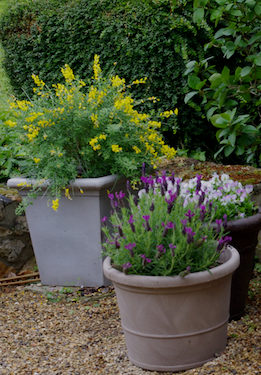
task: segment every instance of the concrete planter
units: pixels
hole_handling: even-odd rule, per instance
[[[227,327],[229,316],[230,295],[232,274],[239,265],[239,252],[229,245],[226,250],[221,256],[223,264],[208,271],[194,273],[183,278],[179,276],[166,277],[126,275],[111,267],[111,261],[109,257],[105,259],[103,267],[106,277],[113,281],[115,288],[130,361],[141,368],[157,371],[180,371],[201,366],[206,362],[214,358],[216,353],[221,352],[225,349],[227,340]]]
[[[70,186],[71,200],[64,196],[61,197],[59,209],[55,212],[51,207],[51,205],[47,206],[48,197],[40,196],[26,210],[26,215],[35,255],[41,279],[43,285],[82,286],[97,287],[111,283],[104,277],[102,267],[103,260],[101,257],[101,245],[103,234],[101,230],[101,219],[105,216],[109,217],[111,208],[110,201],[107,196],[107,190],[114,191],[126,190],[126,179],[117,180],[117,175],[96,178],[84,179],[77,179]],[[8,180],[8,187],[17,188],[19,183],[28,181],[25,179],[16,178]],[[23,198],[27,195],[29,188],[24,188],[19,192]],[[81,194],[79,187],[83,190]]]

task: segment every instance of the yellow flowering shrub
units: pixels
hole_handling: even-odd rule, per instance
[[[15,127],[19,132],[19,137],[27,143],[28,159],[23,169],[24,176],[38,180],[48,180],[48,191],[53,198],[52,205],[54,211],[58,209],[61,193],[70,181],[78,177],[98,177],[113,174],[123,175],[129,178],[137,178],[141,171],[142,163],[155,167],[159,158],[165,155],[173,159],[176,151],[165,144],[161,134],[157,131],[161,126],[159,119],[151,114],[139,113],[135,108],[135,100],[126,92],[125,81],[117,75],[107,78],[103,78],[98,56],[95,54],[93,68],[94,73],[89,88],[84,81],[74,76],[73,70],[66,64],[61,70],[65,80],[64,84],[53,84],[51,88],[46,87],[45,83],[37,76],[32,76],[35,83],[34,96],[31,101],[23,101],[15,100],[10,104],[15,114],[15,120],[6,121],[6,126]],[[146,77],[132,82],[136,84],[146,82]],[[175,115],[172,109],[163,116]],[[69,193],[65,189],[66,197]]]

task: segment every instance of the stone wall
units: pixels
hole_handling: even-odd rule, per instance
[[[29,232],[25,215],[18,216],[15,214],[15,210],[21,201],[21,197],[18,195],[16,190],[8,189],[4,185],[0,185],[0,278],[11,271],[18,271],[22,268],[26,261],[34,255]]]

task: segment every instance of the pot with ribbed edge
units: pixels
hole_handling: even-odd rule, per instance
[[[124,333],[130,361],[135,365],[145,369],[157,371],[180,371],[201,366],[215,357],[215,353],[221,352],[226,348],[232,274],[239,265],[239,253],[232,246],[227,246],[220,258],[220,265],[208,271],[192,273],[184,277],[176,276],[155,276],[127,275],[111,267],[111,260],[108,256],[103,263],[104,275],[113,282],[117,296]]]
[[[80,286],[97,287],[110,284],[109,280],[104,277],[102,266],[103,260],[101,255],[103,236],[101,229],[101,218],[110,215],[111,206],[107,196],[107,190],[114,191],[114,189],[125,191],[126,187],[126,178],[119,179],[116,174],[103,177],[95,178],[78,178],[68,186],[72,200],[64,195],[60,199],[60,205],[58,210],[54,211],[48,203],[48,198],[45,192],[47,186],[42,185],[42,193],[26,209],[26,215],[35,256],[41,279],[42,285]],[[28,183],[32,181],[22,178],[8,179],[7,186],[17,189],[23,183]],[[20,192],[22,198],[26,198],[31,186],[25,186]]]

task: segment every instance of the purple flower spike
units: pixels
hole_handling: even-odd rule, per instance
[[[185,216],[188,217],[190,224],[192,220],[192,218],[195,214],[196,213],[191,213],[193,212],[189,209],[187,213],[186,212]]]
[[[203,222],[205,217],[206,211],[206,206],[205,205],[201,205],[200,208],[200,221]]]
[[[144,215],[143,218],[146,222],[146,230],[149,231],[151,230],[149,223],[150,215]]]
[[[142,262],[142,266],[145,267],[147,263],[151,263],[151,259],[146,257],[146,255],[145,254],[141,254]]]
[[[130,182],[128,179],[126,183],[126,188],[128,192],[131,192]]]
[[[130,262],[126,262],[128,263],[122,265],[122,268],[125,269],[131,268],[132,266]]]
[[[172,181],[173,187],[175,183],[175,172],[172,172],[170,179],[171,183]]]
[[[198,175],[196,176],[197,180],[196,191],[199,191],[201,188],[201,175],[196,174]]]
[[[137,205],[138,207],[138,200],[136,196],[133,197],[133,201],[136,207]]]
[[[107,219],[107,217],[105,216],[100,220],[103,222],[105,222]]]
[[[220,233],[221,229],[222,221],[222,219],[216,219],[217,229],[216,228],[216,233]]]
[[[119,225],[118,228],[119,234],[122,238],[124,235],[122,229],[123,228]]]
[[[187,235],[187,243],[189,244],[193,242],[194,242],[194,237],[193,237],[195,234],[196,233],[192,231],[192,228],[188,227],[187,228],[186,226],[185,231]]]
[[[121,190],[119,193],[115,192],[115,195],[118,200],[119,198],[119,200],[124,198],[125,196],[125,192],[124,194]]]
[[[123,271],[125,273],[127,273],[129,268],[133,267],[131,266],[133,265],[129,262],[126,263],[122,265]]]
[[[157,245],[158,254],[157,252],[156,257],[156,259],[159,259],[166,251],[167,250],[163,247],[162,243],[161,245]]]
[[[125,245],[125,247],[128,251],[129,249],[130,255],[132,258],[134,255],[133,248],[136,247],[136,243],[130,243],[127,245]]]
[[[166,251],[166,249],[164,248],[162,244],[161,245],[157,245],[157,250],[161,253],[165,253]]]
[[[170,244],[169,245],[169,246],[171,250],[172,257],[176,256],[175,255],[174,249],[176,248],[176,245],[173,245],[172,243]]]
[[[114,198],[114,194],[113,193],[109,193],[108,196],[110,200],[113,200]]]
[[[225,238],[222,237],[222,238],[218,240],[218,245],[216,251],[219,252],[221,251],[223,247],[228,245],[228,243],[232,241],[232,237],[228,236],[223,237]]]

